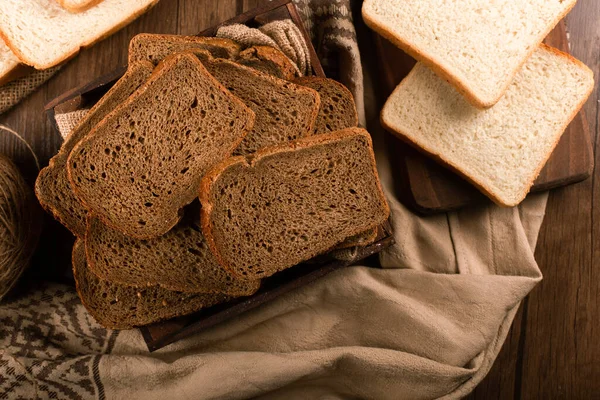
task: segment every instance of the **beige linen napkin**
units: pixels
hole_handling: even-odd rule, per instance
[[[149,355],[138,330],[115,332],[102,329],[81,306],[72,288],[58,285],[45,285],[30,294],[0,307],[0,368],[0,390],[14,397],[122,399],[341,399],[458,399],[469,393],[487,374],[505,339],[520,302],[542,277],[532,254],[544,213],[547,195],[530,196],[521,206],[509,210],[490,205],[429,217],[418,217],[397,201],[391,188],[397,171],[392,170],[379,125],[371,75],[366,70],[364,90],[365,119],[374,139],[381,178],[390,204],[396,244],[380,256],[382,270],[358,266],[336,271],[316,282],[197,335]],[[342,48],[350,52],[358,46],[335,47],[338,37],[343,44],[355,35],[350,16],[349,0],[298,0],[300,12],[324,29],[311,29],[320,48]],[[344,71],[355,71],[361,67],[358,51],[344,57],[352,62]],[[342,81],[364,81],[362,77],[340,74]]]

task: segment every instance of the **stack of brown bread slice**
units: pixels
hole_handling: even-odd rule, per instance
[[[390,214],[379,183],[369,134],[358,126],[357,113],[351,93],[342,85],[328,78],[298,77],[293,63],[278,49],[262,46],[245,48],[229,39],[142,34],[131,39],[128,71],[95,105],[65,141],[61,149],[37,178],[36,193],[41,204],[78,238],[73,253],[74,275],[82,302],[102,325],[116,329],[126,329],[189,313],[239,297],[252,295],[260,289],[262,279],[333,249],[367,244],[375,240],[376,229]]]

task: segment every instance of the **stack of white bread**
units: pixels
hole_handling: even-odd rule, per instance
[[[31,70],[28,66],[41,70],[56,66],[76,55],[81,48],[90,46],[120,29],[151,8],[159,0],[1,0],[0,6],[0,86],[26,74]]]
[[[524,199],[558,142],[563,132],[588,98],[594,86],[593,73],[584,64],[567,54],[543,44],[542,40],[573,7],[577,0],[481,0],[459,1],[419,0],[365,0],[362,11],[364,19],[370,27],[419,61],[390,97],[382,110],[381,119],[384,126],[404,140],[461,174],[495,202],[503,206],[515,206]]]

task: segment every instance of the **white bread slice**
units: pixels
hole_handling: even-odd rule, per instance
[[[579,61],[569,55],[542,44],[520,70],[504,96],[496,105],[486,110],[475,108],[449,84],[440,78],[422,63],[418,63],[408,76],[402,81],[385,104],[381,116],[382,124],[403,139],[460,173],[498,204],[504,206],[515,206],[523,200],[558,142],[563,132],[585,102],[595,85],[592,71]]]
[[[0,5],[0,34],[8,46],[23,63],[33,66],[38,69],[46,69],[57,65],[70,58],[79,52],[80,48],[88,46],[108,36],[133,20],[155,4],[159,0],[104,0],[96,6],[80,13],[74,14],[61,7],[56,0],[1,0]]]
[[[19,75],[19,71],[23,68],[19,60],[5,43],[0,39],[0,86],[18,77]]]
[[[364,0],[362,11],[364,20],[370,27],[415,58],[434,70],[440,77],[448,81],[474,105],[480,108],[487,108],[498,102],[520,68],[551,30],[575,5],[576,0],[462,0],[458,1],[422,0]]]
[[[57,0],[61,6],[71,12],[76,13],[84,11],[89,8],[97,4],[103,0]]]

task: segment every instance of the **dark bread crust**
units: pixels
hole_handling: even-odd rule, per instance
[[[522,61],[512,73],[510,78],[502,89],[499,95],[494,99],[490,101],[484,101],[475,97],[475,96],[469,88],[468,83],[462,81],[443,66],[441,62],[431,55],[426,53],[423,49],[419,49],[413,44],[398,37],[374,20],[364,11],[367,6],[367,2],[363,2],[363,10],[362,15],[366,25],[404,51],[409,55],[422,63],[431,69],[443,79],[453,85],[457,91],[463,95],[472,105],[478,108],[485,109],[492,107],[503,97],[516,75],[533,53],[557,24],[567,15],[576,4],[576,0],[571,0],[570,6],[549,25],[546,30],[542,31],[536,41],[531,47]]]
[[[296,76],[296,72],[297,68],[287,56],[279,50],[270,46],[254,46],[246,49],[239,54],[236,61],[241,64],[272,75],[278,78],[286,80],[293,80]]]
[[[72,255],[73,274],[75,279],[76,289],[83,305],[91,316],[101,325],[109,329],[129,329],[137,326],[141,326],[167,319],[192,313],[204,308],[231,300],[232,297],[221,294],[187,294],[168,290],[157,287],[136,288],[131,286],[115,284],[97,277],[87,269],[83,240],[77,240],[73,248]]]
[[[156,65],[166,57],[175,53],[203,51],[208,51],[212,57],[221,58],[234,59],[240,52],[241,48],[239,44],[232,40],[223,38],[212,37],[190,36],[159,34],[142,33],[133,37],[129,44],[129,53],[128,62],[131,64],[143,60],[152,62]],[[152,46],[164,47],[160,49],[160,54],[154,54]]]
[[[546,156],[544,161],[537,167],[527,188],[515,202],[505,202],[494,194],[492,188],[476,181],[471,177],[467,175],[460,170],[460,166],[456,165],[430,149],[422,146],[411,139],[409,135],[394,128],[392,124],[385,119],[384,111],[384,107],[380,115],[380,121],[383,127],[403,141],[422,153],[461,176],[479,190],[496,204],[502,207],[513,207],[518,205],[524,200],[561,138],[562,134],[570,123],[581,109],[594,88],[592,84],[590,90],[577,107],[575,107],[572,113],[560,129],[561,134],[557,136],[551,149]],[[584,64],[570,55],[555,48],[542,44],[538,48],[549,51],[578,65],[589,72],[593,81],[593,72]],[[394,91],[402,90],[402,88],[413,74],[416,69],[416,66],[401,82]]]
[[[181,208],[192,201],[197,191],[196,187],[181,187],[181,193],[170,195],[169,199],[178,203],[177,209],[163,210],[163,216],[160,222],[160,227],[152,230],[139,227],[133,228],[130,221],[121,219],[114,221],[102,213],[103,204],[90,204],[78,186],[76,170],[74,164],[78,155],[86,146],[91,145],[103,135],[109,133],[102,131],[110,122],[126,111],[142,97],[148,91],[152,90],[154,84],[162,79],[164,71],[169,71],[177,66],[179,62],[189,62],[210,80],[211,85],[240,110],[244,112],[244,118],[242,128],[228,148],[222,150],[229,156],[239,145],[254,124],[254,113],[240,100],[229,92],[225,87],[212,77],[203,65],[193,53],[185,52],[169,56],[155,68],[153,73],[149,80],[124,102],[98,124],[87,137],[75,146],[68,159],[67,164],[68,177],[74,192],[88,210],[108,226],[128,236],[139,239],[150,239],[166,233],[180,221],[182,215]],[[158,212],[155,207],[153,215]],[[169,217],[165,218],[168,213]]]
[[[335,249],[339,250],[340,249],[346,249],[358,246],[364,246],[368,245],[372,243],[376,240],[378,232],[378,228],[376,227],[366,231],[352,236],[348,238],[343,242],[338,245]]]
[[[376,183],[378,200],[385,216],[381,221],[375,219],[366,229],[368,230],[376,227],[389,217],[390,210],[384,195],[378,175],[371,137],[366,130],[358,128],[350,128],[329,134],[312,136],[287,143],[262,149],[250,156],[246,157],[238,156],[227,159],[212,168],[203,178],[200,187],[199,198],[202,205],[201,214],[201,227],[205,238],[211,250],[221,265],[241,278],[248,279],[248,277],[241,274],[231,262],[225,258],[216,242],[213,232],[214,228],[212,217],[213,205],[211,201],[212,188],[224,171],[233,166],[238,164],[248,168],[254,167],[261,159],[272,155],[305,149],[322,144],[334,143],[344,139],[360,136],[366,140],[369,145],[370,164],[372,165],[372,170]],[[309,259],[328,249],[315,249],[305,257]],[[349,236],[356,235],[365,232],[365,227],[357,226]],[[340,239],[339,243],[343,242],[348,236]]]

